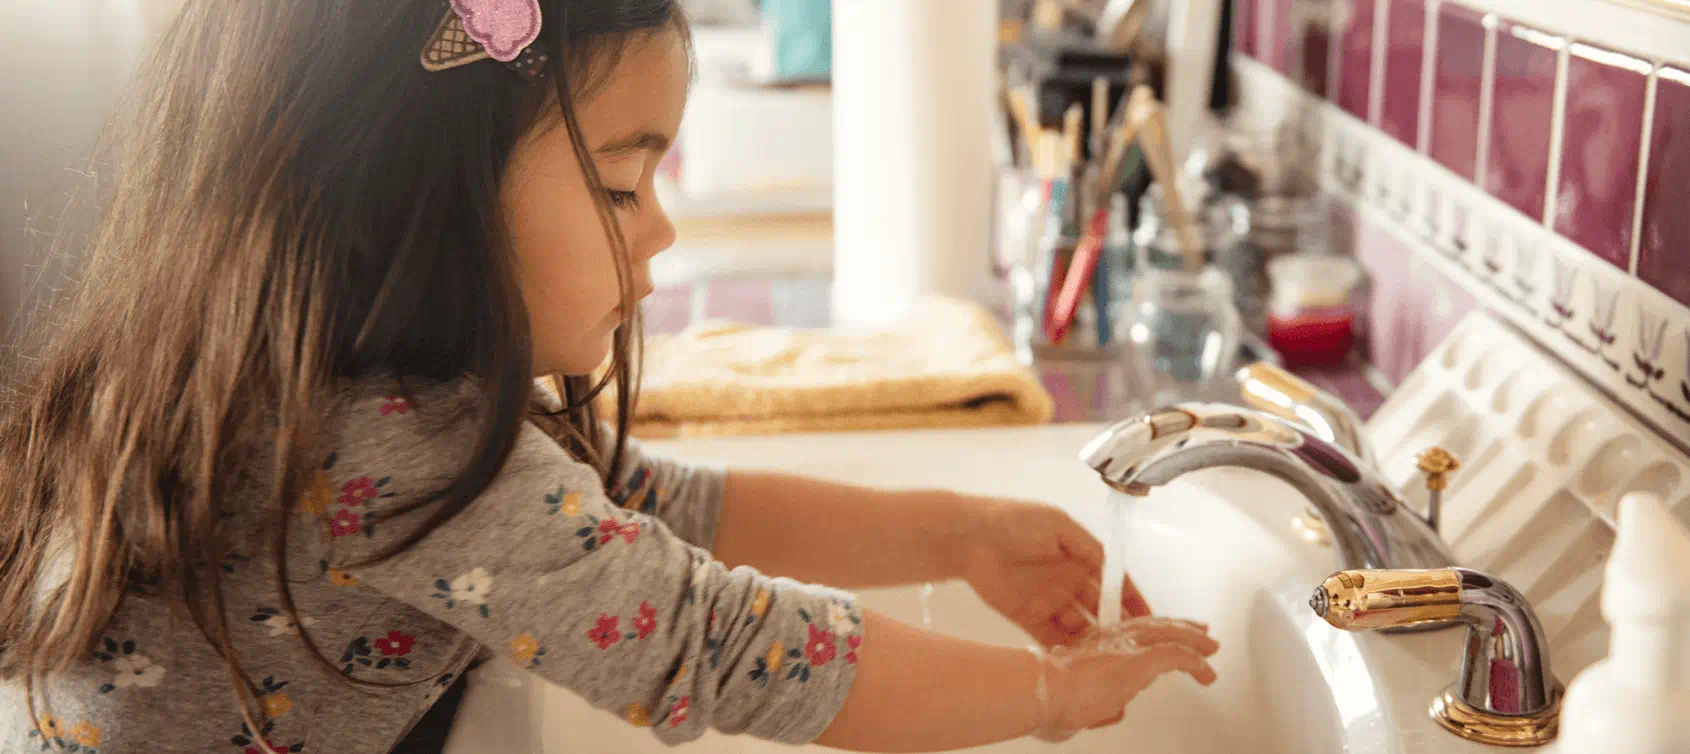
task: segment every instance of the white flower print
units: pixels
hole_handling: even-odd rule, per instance
[[[133,654],[115,658],[112,663],[118,673],[112,682],[115,687],[122,688],[134,687],[149,688],[157,687],[162,681],[166,672],[164,667],[153,663],[146,655]]]
[[[454,602],[479,605],[485,604],[487,596],[493,584],[493,577],[486,569],[479,567],[461,575],[452,581],[450,585],[450,599]]]
[[[317,622],[314,618],[302,617],[297,625],[291,618],[284,615],[272,618],[267,623],[272,637],[288,635],[298,635],[300,625],[309,628]]]
[[[850,615],[845,606],[837,603],[830,603],[827,612],[827,620],[834,633],[844,635],[851,633],[855,627]]]

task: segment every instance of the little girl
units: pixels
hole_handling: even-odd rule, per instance
[[[0,453],[0,751],[381,753],[408,749],[405,736],[478,657],[515,664],[674,744],[715,731],[859,750],[941,750],[1108,725],[1155,676],[1178,670],[1210,684],[1215,643],[1197,623],[1150,619],[1128,622],[1129,649],[1030,652],[933,635],[864,610],[843,588],[960,579],[1049,648],[1081,638],[1098,599],[1101,546],[1057,508],[936,492],[882,492],[772,474],[689,466],[645,455],[628,437],[639,298],[650,290],[648,264],[675,236],[653,193],[654,173],[680,122],[690,76],[687,26],[674,0],[190,0],[148,64],[130,116],[113,128],[125,146],[79,294],[38,330],[44,340],[8,380]],[[615,425],[595,415],[596,397],[614,383]],[[1136,589],[1126,589],[1127,613],[1149,615]]]

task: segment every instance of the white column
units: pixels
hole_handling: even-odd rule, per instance
[[[992,182],[989,131],[993,124],[996,89],[997,3],[992,0],[833,0],[834,214],[835,228],[833,310],[835,325],[873,328],[898,320],[918,297],[929,293],[963,297],[980,296],[988,279]]]

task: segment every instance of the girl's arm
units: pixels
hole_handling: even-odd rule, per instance
[[[1040,669],[1036,656],[1025,650],[988,645],[927,632],[871,612],[865,612],[864,633],[873,644],[857,665],[856,678],[840,712],[816,743],[846,750],[876,752],[911,752],[938,751],[978,746],[1026,736],[1039,724],[1039,707],[1033,695]]]
[[[810,743],[834,725],[835,744],[867,748],[954,748],[990,736],[1004,739],[1030,730],[1030,723],[981,728],[979,705],[993,704],[982,691],[977,668],[997,668],[987,680],[1000,696],[1025,699],[1031,687],[1006,650],[929,636],[878,618],[866,619],[852,594],[743,569],[729,569],[655,519],[617,505],[590,467],[574,462],[537,427],[525,425],[501,472],[477,499],[396,555],[376,558],[434,519],[439,504],[417,505],[419,497],[436,489],[473,451],[478,433],[447,406],[421,400],[406,414],[380,415],[383,398],[351,403],[324,434],[325,451],[333,451],[332,483],[376,478],[384,495],[337,504],[314,521],[334,543],[327,562],[347,572],[369,600],[397,600],[461,632],[510,661],[675,744],[695,739],[708,729],[796,744]],[[923,721],[902,723],[908,736],[887,737],[898,709],[922,709]],[[946,708],[928,695],[968,703]],[[866,668],[864,687],[854,686],[859,667]]]
[[[766,573],[850,588],[865,588],[951,579],[962,577],[970,516],[964,515],[966,502],[960,495],[944,492],[885,491],[775,473],[737,470],[728,473],[714,548],[715,557],[731,566],[748,565]]]

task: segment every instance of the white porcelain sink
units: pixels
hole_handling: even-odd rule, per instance
[[[983,752],[1142,752],[1191,754],[1274,753],[1420,754],[1483,751],[1443,731],[1425,713],[1430,698],[1456,677],[1462,647],[1460,630],[1393,636],[1342,633],[1315,617],[1306,603],[1315,586],[1337,568],[1330,548],[1301,539],[1288,523],[1306,505],[1288,485],[1255,472],[1219,469],[1194,474],[1129,505],[1127,567],[1157,613],[1207,621],[1223,647],[1213,661],[1220,681],[1205,689],[1182,676],[1165,678],[1134,702],[1121,725],[1083,735],[1057,748],[1028,739],[975,750]],[[1111,501],[1095,474],[1077,459],[1078,450],[1103,427],[1063,426],[1008,430],[728,439],[660,444],[653,448],[692,460],[776,469],[882,486],[941,486],[972,492],[1043,500],[1063,506],[1101,537],[1124,498]],[[655,752],[665,749],[653,737],[581,702],[571,693],[500,667],[470,689],[449,752]],[[980,602],[964,584],[938,585],[931,602],[934,630],[1005,645],[1024,646],[1028,638]],[[921,621],[920,590],[913,587],[862,592],[862,605],[918,625]],[[702,752],[787,752],[791,748],[748,739],[710,735],[689,749]]]

